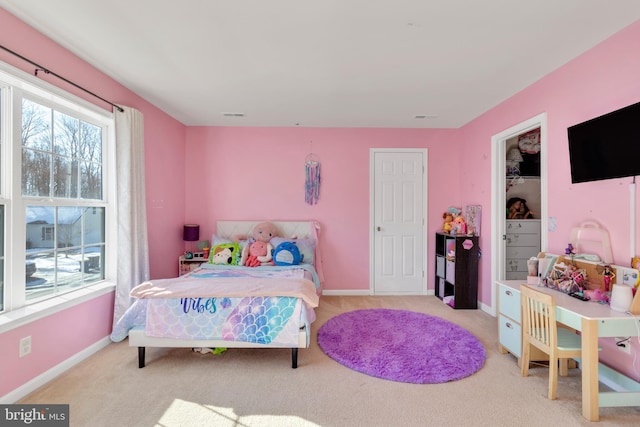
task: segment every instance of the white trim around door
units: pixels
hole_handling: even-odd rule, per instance
[[[427,295],[427,238],[427,168],[428,150],[424,148],[371,148],[370,153],[370,295]]]
[[[497,312],[496,281],[504,278],[506,251],[504,239],[506,222],[504,213],[506,209],[505,197],[506,181],[506,141],[511,138],[535,128],[540,128],[540,174],[541,196],[541,212],[539,213],[541,221],[541,250],[543,251],[547,249],[548,208],[547,147],[547,113],[542,113],[492,136],[491,142],[492,148],[492,213],[491,217],[492,239],[491,264],[491,315],[496,316]]]

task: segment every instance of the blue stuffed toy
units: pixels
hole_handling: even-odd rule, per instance
[[[301,263],[303,259],[303,255],[301,255],[299,250],[296,244],[292,242],[281,242],[273,251],[272,258],[275,265],[283,266],[290,265],[297,265]]]

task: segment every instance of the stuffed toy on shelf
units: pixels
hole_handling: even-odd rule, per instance
[[[454,223],[455,218],[461,215],[462,209],[451,206],[446,212],[444,212],[442,216],[443,220],[443,225],[442,229],[444,233],[451,233]]]
[[[448,233],[451,231],[452,227],[452,223],[454,218],[452,214],[448,212],[444,212],[442,217],[444,222],[443,221],[443,226],[442,228],[443,232]]]
[[[467,234],[467,226],[465,221],[462,215],[458,215],[453,219],[451,233],[453,235],[463,235]]]

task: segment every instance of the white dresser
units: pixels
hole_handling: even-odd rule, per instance
[[[509,280],[526,279],[528,274],[527,265],[528,258],[536,257],[540,251],[541,243],[541,219],[519,219],[517,220],[506,220],[506,224],[505,228],[506,234],[506,249],[505,278]]]

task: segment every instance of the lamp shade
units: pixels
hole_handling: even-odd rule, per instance
[[[191,241],[191,242],[200,240],[199,239],[199,225],[195,224],[185,224],[183,228],[183,240],[186,241]]]
[[[614,284],[613,287],[610,302],[610,308],[615,311],[621,312],[625,312],[629,311],[633,298],[632,287],[625,285]]]
[[[522,155],[520,151],[517,147],[513,147],[508,151],[506,160],[516,162],[521,162],[524,160]]]

